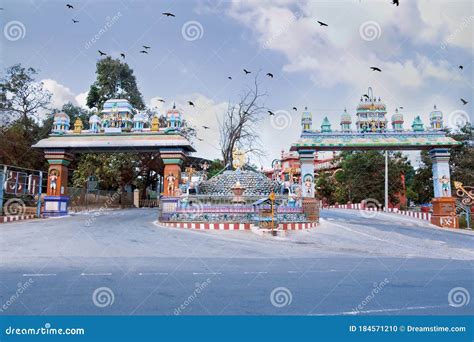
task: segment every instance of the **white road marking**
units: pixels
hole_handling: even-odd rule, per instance
[[[400,308],[378,309],[369,310],[353,311],[344,312],[332,313],[310,314],[308,315],[313,316],[328,316],[349,315],[366,314],[375,313],[394,312],[407,310],[408,311],[414,310],[433,309],[446,308],[450,306],[445,305],[443,306],[419,306]]]
[[[153,273],[144,273],[141,272],[137,274],[141,276],[154,275],[168,275],[168,273],[157,272]]]
[[[112,275],[112,273],[81,273],[81,276],[108,276]]]
[[[35,277],[50,276],[56,276],[56,274],[24,274],[21,276],[28,277]]]
[[[193,272],[193,275],[214,275],[221,274],[221,272]]]
[[[244,272],[244,274],[266,274],[269,272],[263,271],[256,271],[252,272]]]

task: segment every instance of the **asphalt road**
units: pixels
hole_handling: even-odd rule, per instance
[[[285,237],[263,237],[247,231],[196,231],[155,226],[156,211],[150,208],[118,211],[107,211],[98,216],[91,214],[77,214],[71,217],[23,222],[0,225],[0,315],[7,315],[89,315],[262,315],[337,315],[342,314],[383,315],[465,315],[474,313],[470,295],[474,293],[473,279],[474,235],[438,229],[424,222],[392,214],[379,214],[375,217],[364,217],[357,211],[332,209],[323,211],[321,227],[307,231],[290,233]]]

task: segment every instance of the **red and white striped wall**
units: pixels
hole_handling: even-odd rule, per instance
[[[390,208],[389,207],[388,212],[395,213],[414,218],[422,220],[431,221],[431,213],[423,212],[406,211],[400,210],[397,208]],[[372,211],[383,211],[382,209],[378,210],[374,207],[366,208],[364,210],[360,203],[357,203],[353,204],[346,204],[332,205],[328,207],[330,208],[349,209],[359,210]]]
[[[180,222],[159,222],[162,226],[170,227],[190,229],[203,230],[249,230],[255,226],[249,223],[202,223]],[[288,230],[301,230],[306,229],[313,228],[317,227],[318,223],[316,222],[307,222],[305,223],[280,223],[278,227],[279,229]]]
[[[17,221],[31,219],[36,218],[36,215],[20,215],[18,216],[1,216],[0,219],[0,223],[5,223]]]

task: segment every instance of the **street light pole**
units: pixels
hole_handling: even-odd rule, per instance
[[[386,150],[385,153],[385,208],[385,212],[388,212],[388,150]]]

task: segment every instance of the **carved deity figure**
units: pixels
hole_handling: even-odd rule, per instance
[[[169,195],[173,196],[175,193],[175,185],[176,177],[171,173],[169,173],[166,179],[167,179],[168,184],[167,188],[168,192],[168,196]]]
[[[448,178],[444,175],[438,179],[441,184],[441,186],[443,197],[449,197],[450,182]]]
[[[312,194],[312,190],[313,184],[311,176],[307,175],[304,180],[305,188],[304,187],[306,195],[310,195]]]
[[[53,171],[52,169],[49,176],[50,186],[50,192],[53,196],[56,195],[57,188],[58,174],[57,170],[53,169]]]

